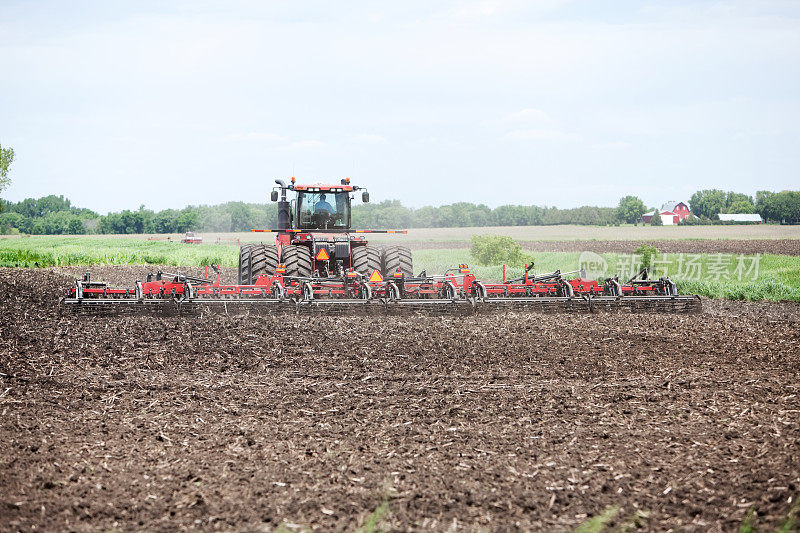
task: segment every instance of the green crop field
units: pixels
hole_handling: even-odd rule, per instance
[[[0,266],[34,267],[37,262],[41,266],[55,266],[101,264],[153,264],[183,266],[205,266],[213,263],[223,266],[238,266],[238,247],[230,244],[215,244],[189,245],[178,242],[150,241],[139,238],[114,237],[94,238],[63,236],[35,236],[13,239],[0,239]]]
[[[133,237],[92,237],[41,236],[0,240],[0,266],[19,267],[107,264],[152,264],[178,266],[203,266],[213,264],[236,268],[238,261],[238,245],[232,244],[185,245],[178,242],[150,241]],[[736,254],[662,254],[656,257],[656,274],[668,274],[677,284],[682,293],[703,295],[717,298],[787,300],[800,301],[800,257],[780,255],[741,256]],[[477,266],[468,249],[417,249],[414,253],[415,271],[427,270],[430,274],[441,273],[462,263],[469,263],[477,278],[489,281],[502,280],[502,265]],[[557,269],[567,272],[578,269],[582,258],[578,253],[556,252],[537,252],[532,255],[537,273],[551,272]],[[619,273],[621,278],[630,277],[638,265],[635,257],[628,254],[608,253],[590,256],[604,265],[603,272],[589,272],[590,277],[610,276]],[[521,275],[521,265],[507,268],[507,278]]]
[[[659,277],[665,274],[675,281],[682,294],[698,294],[714,298],[725,298],[741,300],[785,300],[800,301],[800,257],[768,254],[757,256],[743,256],[736,254],[660,254],[655,257],[655,275]],[[415,270],[427,269],[429,273],[440,273],[463,262],[470,263],[469,249],[430,249],[414,251]],[[582,259],[580,253],[550,252],[531,253],[536,273],[548,273],[558,269],[567,272],[578,270]],[[619,274],[621,279],[627,280],[638,272],[639,258],[631,254],[606,253],[591,255],[595,258],[601,258],[605,263],[604,275],[594,275],[590,270],[587,277],[598,279]],[[494,281],[502,279],[502,265],[485,266],[470,264],[471,269],[478,279]],[[506,268],[507,279],[520,276],[522,272],[521,266]]]

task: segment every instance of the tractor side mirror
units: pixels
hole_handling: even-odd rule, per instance
[[[366,191],[365,190],[362,194],[362,202],[365,203],[369,203],[369,193]]]
[[[273,190],[271,193],[271,201],[276,202],[278,199],[278,192],[277,190]]]

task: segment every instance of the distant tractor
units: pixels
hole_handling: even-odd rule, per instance
[[[185,244],[202,244],[203,240],[202,236],[198,236],[193,232],[186,232],[185,236],[182,238],[181,242]]]
[[[406,247],[394,245],[379,248],[369,245],[363,233],[405,233],[405,231],[351,229],[351,200],[355,191],[362,190],[362,202],[369,202],[369,193],[362,187],[351,185],[348,177],[336,185],[318,183],[306,185],[296,185],[294,177],[288,185],[282,180],[274,180],[277,185],[271,193],[271,201],[277,201],[278,214],[277,229],[256,231],[276,232],[275,244],[249,244],[240,247],[239,262],[239,284],[253,284],[260,275],[274,275],[280,265],[285,269],[284,276],[302,278],[343,278],[349,268],[368,278],[378,272],[383,278],[400,272],[407,277],[413,276],[412,252]],[[287,200],[287,191],[296,192],[296,198]]]

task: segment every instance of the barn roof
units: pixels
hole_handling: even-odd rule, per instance
[[[756,214],[741,214],[719,214],[719,218],[721,221],[744,222],[762,222],[760,215]]]
[[[662,212],[665,211],[674,212],[676,207],[680,204],[682,204],[687,205],[683,202],[675,201],[669,201],[662,205],[662,209],[661,207]]]

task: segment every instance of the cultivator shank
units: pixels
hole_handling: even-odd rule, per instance
[[[498,283],[484,283],[476,279],[465,264],[439,275],[407,276],[399,269],[385,280],[376,270],[369,278],[351,269],[339,277],[288,277],[280,264],[275,275],[262,274],[251,284],[222,284],[218,272],[215,280],[161,272],[135,284],[134,288],[112,288],[104,283],[92,281],[89,272],[72,287],[61,301],[62,307],[81,312],[117,312],[126,310],[147,312],[188,313],[207,309],[282,312],[288,311],[339,314],[361,313],[368,314],[416,312],[469,314],[497,309],[592,312],[603,310],[627,310],[631,312],[697,312],[701,305],[699,297],[678,295],[674,283],[666,277],[649,281],[645,270],[623,284],[616,278],[609,278],[601,283],[576,276],[579,272],[563,273],[559,271],[542,275],[530,275],[528,267],[521,277]]]

